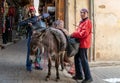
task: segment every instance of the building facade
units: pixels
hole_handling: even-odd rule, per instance
[[[75,29],[76,27],[72,24],[78,25],[78,24],[80,20],[80,9],[83,8],[87,8],[89,11],[89,16],[92,21],[93,25],[93,33],[92,42],[92,46],[89,51],[89,60],[96,61],[119,61],[120,59],[120,51],[119,53],[120,45],[120,41],[119,43],[120,37],[120,17],[119,13],[120,13],[119,9],[120,7],[119,3],[120,1],[118,0],[85,0],[66,0],[65,8],[66,8],[65,20],[66,24],[66,28],[68,28],[69,32],[72,33]]]
[[[89,10],[89,17],[92,21],[93,25],[93,31],[92,29],[93,34],[92,39],[92,46],[89,50],[89,60],[94,61],[119,61],[120,59],[120,51],[119,53],[120,45],[120,41],[119,43],[120,37],[120,17],[119,13],[120,13],[119,9],[120,7],[119,3],[120,1],[118,0],[39,0],[41,5],[43,4],[45,6],[46,10],[46,12],[48,12],[47,9],[49,7],[55,7],[55,19],[59,19],[64,20],[65,24],[65,28],[69,31],[70,34],[76,29],[76,25],[78,25],[80,20],[80,9],[85,8]],[[33,5],[33,1],[35,0],[29,0],[32,2],[27,6]],[[1,32],[1,27],[0,29],[0,34]],[[3,0],[0,0],[1,1]]]
[[[120,45],[120,41],[119,43],[120,37],[120,10],[119,12],[120,7],[119,3],[120,1],[118,0],[94,0],[94,11],[95,15],[94,13],[95,23],[95,50],[96,60],[99,61],[103,60],[104,61],[119,61],[120,59],[120,51],[119,53]]]

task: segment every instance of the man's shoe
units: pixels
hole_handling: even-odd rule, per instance
[[[41,65],[36,62],[33,64],[35,65],[35,69],[38,70],[43,70],[43,67],[42,69]]]
[[[77,80],[83,80],[83,77],[81,77],[73,76],[72,79]]]
[[[32,68],[30,67],[26,67],[26,70],[30,72],[32,71]]]
[[[94,80],[92,79],[86,79],[88,80],[84,79],[81,83],[90,83]]]
[[[39,67],[37,66],[34,68],[37,70],[43,70],[43,69],[40,65]]]

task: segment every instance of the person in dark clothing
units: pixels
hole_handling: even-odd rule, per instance
[[[6,33],[4,31],[2,34],[3,44],[7,44],[6,35]]]
[[[91,83],[93,79],[92,78],[89,67],[87,55],[87,49],[90,48],[91,44],[92,29],[92,24],[90,20],[88,18],[88,10],[86,9],[82,9],[80,12],[80,13],[82,20],[79,25],[75,32],[72,33],[71,37],[79,39],[80,44],[78,53],[76,54],[74,58],[75,64],[75,77],[74,75],[73,79],[78,80],[82,80],[83,78],[83,74],[84,72],[85,79],[81,82],[84,83]],[[83,73],[82,72],[83,69]]]
[[[9,33],[10,25],[10,21],[9,16],[6,16],[5,19],[6,19],[5,22],[5,33],[4,31],[2,37],[3,39],[3,44],[7,44],[8,40]]]
[[[8,36],[10,25],[9,17],[7,15],[6,17],[6,28],[5,32],[6,36],[6,40],[8,43]]]
[[[8,15],[6,17],[6,28],[5,32],[6,34],[6,38],[7,42],[10,42],[9,35],[10,37],[10,29],[11,31],[10,26],[10,19]]]

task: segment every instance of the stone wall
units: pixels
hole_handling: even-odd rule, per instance
[[[87,8],[89,11],[89,0],[67,0],[66,4],[68,8],[67,9],[68,14],[67,12],[68,16],[65,18],[69,20],[67,20],[68,22],[68,29],[70,34],[74,31],[76,27],[73,25],[78,25],[80,20],[80,9],[85,8]]]
[[[115,61],[120,60],[120,41],[119,43],[120,37],[120,10],[119,12],[120,8],[120,4],[119,6],[120,0],[93,0],[95,1],[94,5],[95,11],[94,10],[95,14],[95,26],[96,24],[95,29],[95,50],[96,60],[99,61],[112,61],[110,60]]]

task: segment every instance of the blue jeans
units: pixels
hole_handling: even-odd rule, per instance
[[[82,71],[82,69],[85,76],[85,79],[88,80],[88,79],[92,79],[92,78],[89,67],[87,55],[87,49],[85,48],[79,48],[79,50],[77,54],[76,54],[74,58],[75,64],[75,71],[76,75],[75,76],[79,78],[79,77],[83,77]]]
[[[30,46],[31,36],[29,34],[27,44],[27,52],[26,65],[26,69],[29,71],[33,70],[32,69],[32,64],[30,60]]]

